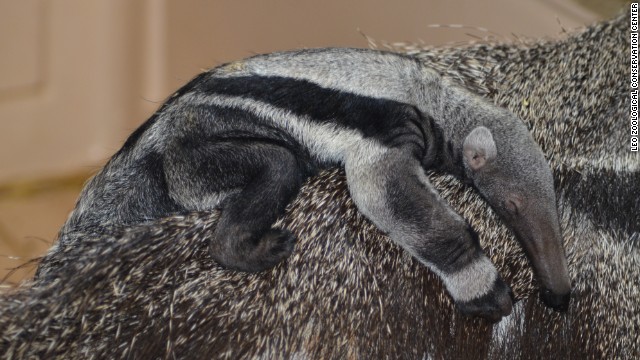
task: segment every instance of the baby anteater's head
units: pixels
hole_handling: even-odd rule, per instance
[[[514,233],[524,249],[533,267],[541,287],[540,292],[541,298],[546,305],[558,311],[567,311],[570,299],[571,285],[559,224],[552,173],[539,146],[535,142],[523,124],[517,119],[509,119],[505,121],[497,121],[487,126],[478,126],[469,131],[462,145],[462,158],[465,176],[486,200],[498,215]],[[506,117],[516,117],[507,113]]]

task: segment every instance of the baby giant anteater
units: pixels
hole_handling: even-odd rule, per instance
[[[512,312],[510,290],[482,250],[474,230],[433,190],[424,169],[433,169],[453,175],[474,186],[519,239],[529,257],[542,287],[540,294],[546,305],[558,310],[567,310],[570,296],[570,281],[561,238],[551,171],[541,151],[519,118],[445,79],[415,59],[400,54],[360,49],[316,49],[262,55],[217,67],[196,77],[172,96],[148,121],[132,134],[121,149],[87,185],[60,234],[98,232],[106,225],[132,225],[183,211],[222,209],[221,216],[210,243],[210,255],[226,268],[254,272],[269,269],[291,253],[295,238],[285,229],[271,228],[306,179],[322,169],[339,165],[345,168],[349,191],[359,211],[399,245],[441,277],[450,295],[463,313],[482,316],[494,321]]]

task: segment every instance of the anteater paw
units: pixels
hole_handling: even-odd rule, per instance
[[[273,267],[286,258],[292,253],[295,243],[295,237],[290,231],[282,229],[270,229],[260,238],[253,252],[252,256],[255,261],[256,265],[259,269],[258,271],[265,270]]]
[[[236,228],[223,234],[213,238],[210,244],[210,254],[220,265],[227,269],[248,272],[258,272],[270,269],[290,255],[293,250],[295,242],[295,238],[291,232],[287,230],[275,229],[270,229],[261,234],[255,235],[247,232],[240,228]]]
[[[509,286],[503,282],[500,278],[497,278],[491,290],[487,293],[477,298],[468,301],[460,302],[456,302],[457,306],[462,313],[468,316],[475,316],[484,318],[493,323],[500,321],[502,317],[507,316],[511,313],[513,304],[513,294]]]

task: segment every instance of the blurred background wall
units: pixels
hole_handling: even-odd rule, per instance
[[[420,42],[435,45],[469,41],[488,36],[511,41],[524,37],[551,37],[615,13],[623,1],[525,0],[409,0],[396,2],[381,0],[279,0],[257,1],[207,0],[0,0],[0,279],[12,268],[44,253],[72,207],[83,182],[117,150],[128,134],[147,118],[170,93],[203,69],[228,61],[260,53],[293,48],[336,46],[368,47],[366,35],[378,40]],[[8,280],[16,282],[33,270],[28,267],[10,276]],[[464,24],[465,28],[431,27],[435,24]]]

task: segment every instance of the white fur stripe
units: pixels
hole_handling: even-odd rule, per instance
[[[492,263],[486,256],[482,256],[462,269],[452,274],[446,274],[440,273],[447,289],[455,300],[465,302],[478,298],[488,293],[492,288],[494,283],[498,276],[497,271]]]
[[[345,128],[333,123],[320,123],[306,117],[294,114],[287,109],[279,108],[263,102],[249,98],[221,95],[212,95],[196,93],[190,93],[183,96],[183,100],[192,105],[204,104],[213,106],[230,107],[244,110],[256,115],[271,125],[282,129],[293,137],[307,148],[319,163],[344,164],[346,157],[354,155],[376,157],[386,152],[387,148],[372,140],[364,139],[359,131]],[[150,133],[161,131],[167,131],[163,129],[153,129]]]
[[[302,52],[284,52],[249,58],[229,65],[225,68],[213,69],[217,76],[233,77],[240,76],[275,76],[308,81],[323,87],[349,93],[370,97],[388,99],[402,102],[411,103],[417,106],[422,105],[422,84],[439,80],[440,78],[435,71],[421,66],[415,60],[391,52],[366,51],[355,49],[317,49],[312,51]]]

